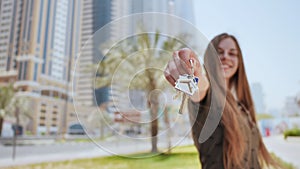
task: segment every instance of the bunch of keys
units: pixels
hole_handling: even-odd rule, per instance
[[[181,92],[183,93],[182,100],[179,111],[179,114],[182,114],[183,109],[186,98],[186,95],[192,96],[198,89],[198,77],[194,76],[194,66],[193,61],[191,58],[189,61],[191,65],[191,70],[192,74],[191,75],[185,74],[179,76],[179,77],[175,83],[175,90],[176,88],[178,92],[174,98],[174,99],[180,95],[180,91]]]

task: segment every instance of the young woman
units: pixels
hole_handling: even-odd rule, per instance
[[[263,142],[262,137],[259,132],[255,115],[255,111],[246,74],[241,50],[237,40],[234,36],[224,33],[215,37],[211,42],[206,52],[204,62],[205,62],[211,53],[209,48],[214,48],[217,53],[222,64],[222,68],[224,72],[226,88],[226,98],[224,110],[219,124],[210,137],[202,143],[199,142],[199,137],[208,114],[211,101],[212,88],[209,82],[210,77],[206,77],[202,72],[199,61],[193,52],[189,49],[182,49],[174,53],[174,57],[169,62],[165,71],[165,78],[174,86],[180,74],[188,73],[191,67],[188,66],[191,58],[194,62],[195,76],[199,77],[199,91],[194,96],[190,97],[188,107],[190,118],[194,123],[192,127],[192,133],[195,145],[199,153],[200,162],[203,169],[259,169],[265,166],[271,166],[275,168],[282,168],[272,159]]]

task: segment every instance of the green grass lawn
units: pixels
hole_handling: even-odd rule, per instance
[[[177,147],[171,151],[173,152],[169,154],[161,154],[157,156],[146,158],[129,158],[114,156],[108,157],[104,157],[88,159],[72,160],[73,161],[55,162],[43,163],[39,164],[22,166],[5,168],[6,169],[171,169],[169,168],[176,169],[200,169],[200,164],[198,160],[198,155],[194,146],[183,146],[181,147]],[[294,168],[290,165],[285,165],[289,168]],[[141,157],[143,157],[147,154],[140,154]],[[137,157],[136,153],[133,157]],[[150,153],[146,155],[151,155]]]

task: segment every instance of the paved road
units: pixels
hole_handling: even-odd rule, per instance
[[[86,158],[90,158],[95,157],[112,155],[112,153],[122,154],[126,154],[150,150],[150,139],[148,143],[144,142],[140,142],[137,140],[133,142],[132,140],[129,142],[117,140],[112,140],[110,141],[102,142],[99,144],[101,147],[98,146],[93,143],[78,143],[72,142],[61,144],[40,145],[36,146],[23,146],[17,147],[17,153],[16,160],[13,161],[11,158],[12,151],[12,147],[8,146],[0,146],[0,167],[7,166],[28,164],[35,163],[54,161],[60,161],[73,159]],[[265,137],[264,141],[269,151],[273,152],[282,159],[295,165],[299,169],[300,169],[300,162],[299,158],[300,154],[300,139],[292,139],[284,140],[282,136],[273,136],[269,137]],[[189,139],[185,139],[179,145],[185,145],[192,144],[192,141]],[[102,148],[107,148],[111,153],[107,152]],[[166,147],[167,145],[160,144],[160,147]],[[173,144],[178,143],[178,138],[176,140]]]
[[[28,146],[17,146],[17,155],[15,160],[12,160],[12,146],[0,146],[0,167],[7,166],[20,165],[36,163],[54,161],[59,161],[84,158],[89,158],[103,156],[107,156],[115,154],[127,156],[125,155],[127,154],[139,152],[150,151],[151,147],[150,138],[149,141],[129,140],[112,140],[103,142],[99,142],[97,145],[91,142],[86,142],[82,143],[74,142],[55,144],[44,145]],[[185,139],[179,142],[179,138],[174,138],[172,145],[176,145],[180,143],[180,145],[188,145],[192,144],[192,139]],[[159,144],[158,147],[165,148],[168,146],[166,141],[161,141],[162,144]]]
[[[282,135],[278,136],[265,137],[264,140],[264,141],[269,151],[273,152],[284,161],[292,163],[297,169],[300,169],[300,157],[300,138],[289,138],[286,140],[284,140]]]

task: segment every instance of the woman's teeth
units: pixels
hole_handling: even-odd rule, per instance
[[[225,68],[229,68],[229,66],[227,65],[222,65],[223,70]]]

